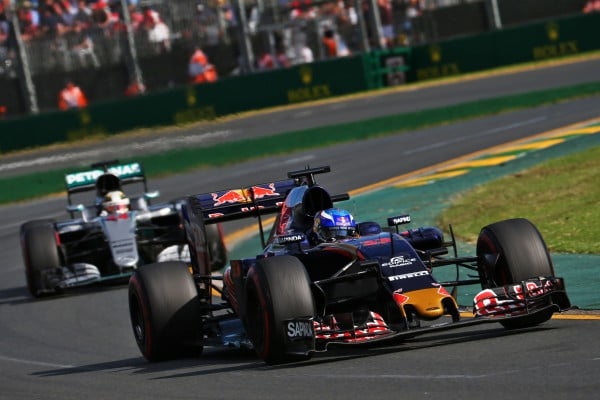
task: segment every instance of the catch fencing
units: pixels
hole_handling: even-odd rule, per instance
[[[443,40],[505,29],[530,21],[580,13],[587,0],[565,0],[550,2],[546,0],[96,0],[84,2],[86,9],[78,10],[76,1],[64,1],[50,10],[45,9],[41,0],[0,0],[4,7],[0,12],[0,118],[56,110],[57,96],[68,78],[79,85],[92,103],[115,100],[123,97],[137,87],[151,93],[192,83],[190,60],[196,49],[202,49],[220,77],[244,75],[320,61],[364,54],[380,50],[423,46]],[[397,79],[375,79],[383,85],[404,82],[403,74],[396,74]],[[401,67],[398,57],[382,67]]]

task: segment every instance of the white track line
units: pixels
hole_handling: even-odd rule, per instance
[[[445,141],[437,142],[433,144],[413,149],[409,151],[404,152],[404,155],[408,155],[416,153],[421,152],[429,151],[435,148],[439,148],[446,147],[451,144],[462,142],[476,138],[482,137],[494,134],[503,131],[511,129],[536,123],[548,118],[546,116],[542,116],[527,120],[495,128],[477,133],[472,135],[462,136],[458,138],[450,140]]]
[[[61,368],[73,368],[76,366],[70,365],[59,364],[30,360],[8,357],[0,355],[0,360],[24,364],[40,366],[46,367]]]
[[[158,152],[173,149],[181,145],[191,145],[200,143],[215,138],[224,138],[230,136],[233,131],[229,130],[222,130],[220,131],[210,132],[198,135],[179,137],[165,137],[153,140],[142,139],[142,142],[135,142],[127,144],[121,144],[117,146],[119,151],[128,150],[136,152],[152,150]],[[52,164],[57,162],[78,161],[85,161],[98,158],[101,155],[111,151],[110,147],[101,149],[69,152],[57,155],[40,157],[33,159],[0,164],[0,172],[27,167]]]

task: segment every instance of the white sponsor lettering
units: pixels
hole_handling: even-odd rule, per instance
[[[288,337],[292,338],[301,337],[313,337],[313,325],[312,321],[290,321],[287,326],[287,333]]]
[[[72,174],[66,175],[67,184],[70,185],[77,183],[79,184],[92,183],[103,173],[101,170],[91,170],[93,171],[88,171]]]
[[[95,182],[98,177],[105,172],[99,169],[95,170],[85,171],[66,175],[67,185],[80,184],[90,184]],[[118,177],[124,177],[141,174],[141,167],[139,163],[133,163],[131,164],[119,165],[108,168],[108,172]]]
[[[383,263],[382,266],[388,266],[392,268],[403,266],[411,265],[412,263],[416,262],[416,258],[411,258],[402,255],[394,257],[391,258],[389,263]]]
[[[403,215],[405,216],[400,216],[393,219],[393,223],[395,224],[399,224],[410,223],[411,221],[411,217],[408,215]]]
[[[300,242],[304,240],[304,236],[300,234],[291,234],[293,235],[280,236],[278,240],[280,244],[281,243],[289,243]]]
[[[397,275],[396,275],[388,277],[388,280],[391,281],[401,280],[413,278],[421,276],[425,276],[429,275],[429,272],[425,271],[419,271],[415,272],[405,274]]]
[[[141,168],[139,163],[131,163],[133,164],[120,165],[109,167],[108,170],[111,173],[117,176],[126,176],[140,174],[141,172]]]

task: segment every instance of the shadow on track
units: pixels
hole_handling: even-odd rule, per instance
[[[196,358],[190,358],[154,363],[150,363],[141,357],[131,358],[102,363],[92,364],[69,368],[64,368],[35,372],[32,376],[45,377],[61,376],[106,371],[131,374],[158,374],[162,376],[149,377],[153,380],[159,380],[200,376],[208,376],[222,373],[246,371],[271,371],[307,367],[342,362],[346,360],[365,359],[389,354],[450,345],[457,343],[465,343],[502,337],[547,330],[554,327],[537,327],[519,330],[506,330],[502,328],[487,328],[483,327],[475,330],[430,335],[397,342],[386,346],[367,345],[357,348],[352,346],[332,347],[326,352],[316,354],[312,359],[307,361],[273,366],[267,365],[257,358],[254,352],[234,349],[214,348],[206,348],[204,354]],[[190,369],[192,367],[194,371],[175,373],[172,372]]]
[[[103,283],[67,289],[53,294],[44,295],[38,298],[35,298],[31,296],[26,286],[8,288],[0,290],[0,305],[15,305],[38,302],[49,301],[67,297],[75,297],[88,295],[92,293],[97,293],[127,288],[127,282],[113,282],[111,283]]]
[[[211,373],[230,372],[248,370],[266,366],[263,362],[259,360],[253,352],[227,349],[220,349],[217,351],[211,351],[196,358],[189,358],[179,359],[154,363],[150,363],[141,357],[129,358],[120,360],[101,363],[84,365],[75,367],[55,369],[35,372],[30,375],[41,377],[48,377],[100,372],[101,371],[122,372],[136,374],[145,374],[158,373],[190,368],[203,367],[216,367],[215,369],[211,369]],[[238,365],[230,365],[235,362]],[[219,366],[227,363],[227,366]]]

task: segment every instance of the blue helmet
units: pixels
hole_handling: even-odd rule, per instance
[[[357,231],[356,224],[353,217],[348,211],[337,208],[331,208],[322,211],[317,214],[314,219],[313,231],[319,240],[328,242],[346,239],[357,236]]]

